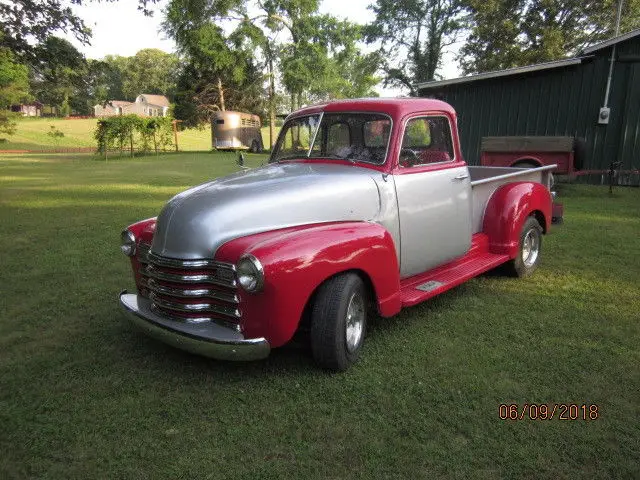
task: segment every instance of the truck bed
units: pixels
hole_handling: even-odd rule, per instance
[[[493,167],[479,166],[472,166],[468,167],[470,172],[472,192],[472,231],[474,234],[482,231],[482,225],[485,208],[491,196],[499,187],[507,183],[525,181],[541,183],[550,189],[551,185],[552,172],[556,167],[556,165],[542,166],[544,167],[532,168]]]

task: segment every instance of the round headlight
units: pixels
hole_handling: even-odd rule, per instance
[[[236,273],[239,284],[247,291],[253,293],[258,292],[263,288],[264,282],[264,273],[262,265],[253,255],[246,254],[241,257],[236,266]]]
[[[131,257],[135,255],[136,251],[136,240],[134,235],[128,230],[124,230],[121,235],[121,251],[127,256]]]

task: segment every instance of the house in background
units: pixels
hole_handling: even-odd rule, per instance
[[[126,101],[112,100],[107,102],[104,104],[99,104],[94,106],[94,117],[105,117],[117,115],[124,114],[124,108],[132,104],[133,103]]]
[[[43,104],[36,102],[32,102],[34,103],[13,105],[11,107],[11,111],[17,113],[21,113],[25,117],[38,117],[42,115]]]
[[[134,103],[128,106],[125,113],[130,114],[136,114],[142,116],[167,116],[169,107],[169,101],[167,97],[162,95],[139,94]]]
[[[101,117],[125,114],[133,114],[146,117],[161,116],[168,116],[169,102],[167,97],[162,95],[140,94],[133,103],[124,101],[114,100],[109,101],[104,105],[98,105],[94,106],[94,113],[96,117]]]

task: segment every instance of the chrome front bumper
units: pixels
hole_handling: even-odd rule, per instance
[[[166,319],[151,310],[151,302],[147,299],[135,294],[130,294],[124,291],[120,294],[120,303],[129,320],[148,335],[169,345],[189,352],[216,359],[245,361],[262,359],[268,356],[270,352],[270,345],[265,338],[245,339],[242,334],[234,330],[209,322],[205,323],[193,324]]]

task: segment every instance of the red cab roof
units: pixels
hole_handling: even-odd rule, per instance
[[[322,112],[363,111],[368,111],[388,114],[393,118],[400,118],[410,113],[426,111],[433,111],[446,112],[455,117],[455,110],[449,104],[439,100],[424,98],[412,98],[370,98],[338,100],[316,105],[305,107],[291,114],[292,117]]]

